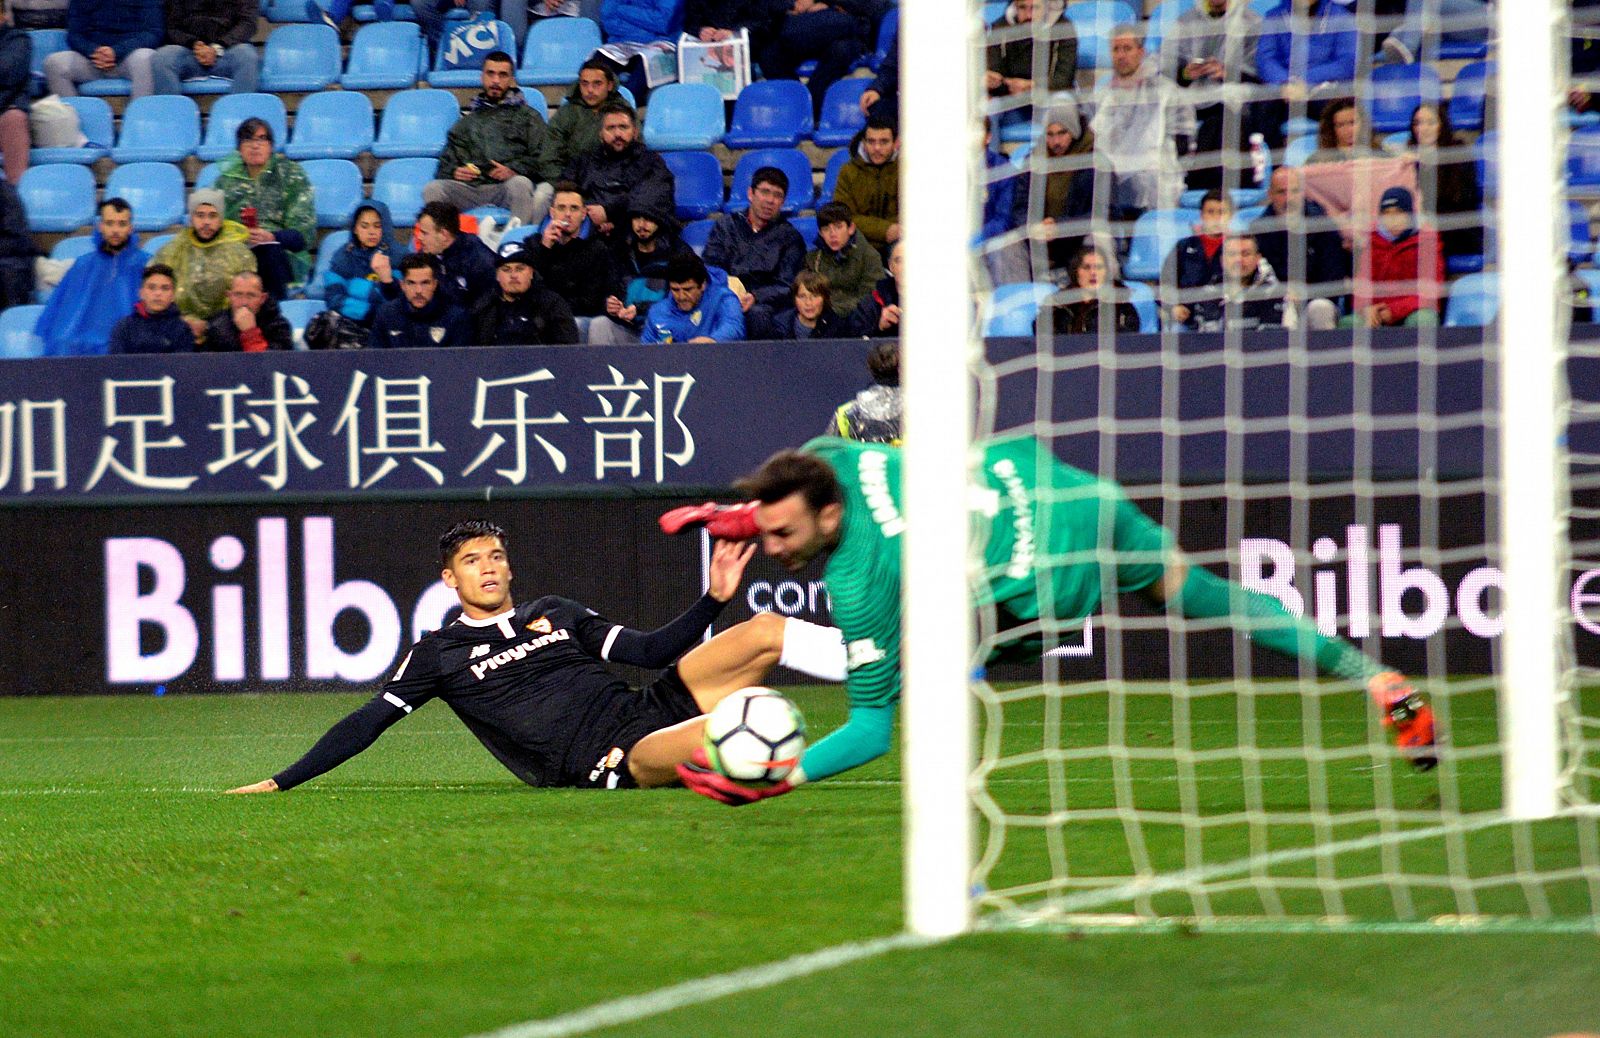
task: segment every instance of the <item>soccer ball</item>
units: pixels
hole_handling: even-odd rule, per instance
[[[704,744],[711,766],[726,777],[745,782],[776,782],[785,778],[797,763],[806,744],[804,719],[799,709],[783,695],[769,688],[756,686],[742,689],[728,696],[713,709],[706,720]]]

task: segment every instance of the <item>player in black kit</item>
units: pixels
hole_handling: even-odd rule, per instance
[[[714,549],[707,593],[668,625],[649,633],[627,629],[568,599],[548,595],[515,607],[504,530],[486,521],[468,521],[454,525],[440,540],[442,578],[461,598],[460,617],[420,639],[375,697],[334,725],[301,759],[271,778],[228,792],[255,793],[287,790],[326,772],[370,746],[386,729],[432,698],[442,698],[498,760],[529,785],[602,788],[663,786],[678,782],[675,765],[688,760],[701,740],[704,714],[730,693],[757,682],[777,660],[782,644],[782,620],[765,613],[697,646],[696,642],[736,591],[755,545],[718,541]],[[602,665],[606,662],[667,669],[645,689],[632,689]]]

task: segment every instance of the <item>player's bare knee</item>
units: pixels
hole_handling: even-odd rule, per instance
[[[781,653],[783,645],[786,620],[783,616],[771,611],[756,614],[744,623],[749,625],[753,637],[761,649],[774,653]]]

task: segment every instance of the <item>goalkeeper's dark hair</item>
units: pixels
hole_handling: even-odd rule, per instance
[[[817,511],[830,504],[842,503],[842,489],[833,468],[824,460],[814,455],[794,450],[784,450],[773,455],[753,473],[735,482],[734,488],[742,498],[766,504],[776,503],[796,493],[801,493],[811,511]]]
[[[440,560],[442,568],[449,568],[462,545],[469,541],[485,537],[496,537],[503,548],[509,547],[504,529],[492,522],[480,519],[458,521],[444,532],[439,541]]]

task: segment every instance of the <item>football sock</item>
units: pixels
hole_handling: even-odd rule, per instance
[[[779,661],[781,665],[815,677],[842,683],[846,675],[846,652],[839,629],[813,624],[791,616],[785,619],[783,646]]]

